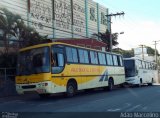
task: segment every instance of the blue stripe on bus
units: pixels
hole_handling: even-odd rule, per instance
[[[105,71],[104,73],[100,78],[99,82],[106,81],[108,81],[108,71]]]

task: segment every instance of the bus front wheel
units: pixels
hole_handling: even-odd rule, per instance
[[[73,82],[69,82],[67,85],[66,96],[69,97],[73,97],[76,93],[76,84]]]

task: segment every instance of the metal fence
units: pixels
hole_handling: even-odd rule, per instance
[[[12,95],[16,95],[17,93],[16,94],[15,81],[16,69],[14,68],[0,68],[0,97],[8,96]]]

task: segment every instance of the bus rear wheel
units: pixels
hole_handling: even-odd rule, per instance
[[[66,92],[66,96],[69,97],[73,97],[76,93],[76,84],[74,82],[70,82],[67,84],[67,88],[65,89],[67,89]]]
[[[136,84],[136,87],[142,87],[143,81],[141,78],[139,84]]]
[[[109,79],[108,84],[108,91],[112,91],[114,86],[114,84],[113,79]]]
[[[153,84],[153,77],[151,83],[148,83],[148,86],[152,86]]]

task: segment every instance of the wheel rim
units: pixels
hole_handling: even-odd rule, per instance
[[[73,94],[74,92],[74,88],[71,84],[68,88],[68,92],[69,94]]]

